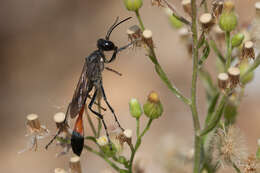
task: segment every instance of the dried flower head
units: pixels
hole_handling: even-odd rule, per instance
[[[165,7],[164,2],[163,4],[162,0],[151,0],[151,2],[152,6]]]
[[[222,12],[223,8],[223,4],[224,4],[223,0],[214,0],[212,3],[212,8],[213,16],[216,18],[218,18]]]
[[[243,173],[255,173],[259,172],[260,164],[258,160],[256,159],[255,155],[251,154],[253,155],[249,155],[248,157],[244,162],[241,167],[242,167]]]
[[[241,165],[242,161],[246,159],[247,157],[247,147],[246,147],[244,138],[239,129],[233,126],[229,126],[228,128],[225,127],[217,129],[217,130],[214,137],[213,137],[211,142],[212,146],[213,156],[213,161],[218,162],[223,166],[226,165],[233,165],[231,164]]]
[[[45,126],[40,124],[39,118],[38,115],[34,114],[30,114],[26,116],[28,117],[27,118],[26,125],[28,131],[26,135],[30,137],[26,148],[18,152],[21,153],[22,153],[29,150],[33,150],[37,151],[38,144],[38,140],[41,139],[43,139],[49,135],[49,131]]]
[[[247,59],[252,58],[250,59],[255,59],[254,44],[252,41],[247,41],[243,44],[242,53],[242,57],[240,58],[245,59]]]
[[[141,40],[142,36],[142,32],[139,26],[138,25],[134,25],[129,28],[127,30],[128,39],[132,42],[134,42],[133,47],[141,47],[142,43]]]

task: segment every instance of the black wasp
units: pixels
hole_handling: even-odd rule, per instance
[[[89,110],[101,119],[107,135],[110,145],[111,143],[105,122],[102,115],[93,109],[93,105],[97,96],[98,92],[100,92],[105,102],[110,110],[114,116],[115,120],[119,127],[123,130],[115,114],[113,109],[110,105],[107,99],[104,89],[102,79],[102,72],[104,69],[113,70],[104,66],[104,65],[113,61],[116,57],[117,53],[129,47],[133,43],[129,43],[129,44],[120,48],[116,47],[113,42],[109,40],[110,35],[115,28],[122,23],[130,19],[132,17],[129,17],[119,22],[118,21],[118,16],[113,25],[109,29],[104,40],[103,38],[97,40],[97,46],[98,50],[96,50],[87,57],[85,58],[85,62],[75,91],[72,100],[68,106],[64,122],[64,125],[67,125],[67,117],[69,113],[71,118],[77,117],[71,139],[71,144],[73,152],[80,157],[84,144],[84,137],[83,122],[82,117],[87,98],[91,98],[90,102],[88,106]],[[113,51],[112,57],[109,59],[106,58],[104,54],[105,51]],[[59,130],[53,139],[46,146],[46,150],[48,147],[61,132],[61,128]],[[89,93],[94,89],[94,94],[90,97]]]

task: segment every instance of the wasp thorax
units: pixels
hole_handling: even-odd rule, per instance
[[[220,73],[218,76],[218,84],[219,88],[223,91],[226,89],[227,89],[229,82],[229,77],[227,73]]]
[[[205,13],[201,15],[199,19],[201,24],[204,31],[209,31],[212,27],[214,25],[214,21],[212,15],[209,13]]]
[[[146,28],[143,32],[143,41],[148,47],[153,48],[154,46],[152,38],[152,31],[147,29]]]
[[[239,68],[235,67],[230,67],[228,70],[228,75],[230,79],[230,84],[231,86],[229,87],[233,88],[237,86],[238,83],[239,85],[240,77],[240,72]]]
[[[242,59],[248,59],[250,58],[255,59],[254,44],[252,41],[248,41],[244,43],[242,50]]]
[[[70,172],[73,173],[81,173],[82,172],[81,168],[80,157],[76,156],[73,157],[72,158],[71,156],[69,165],[70,169]]]
[[[39,116],[36,114],[31,114],[27,115],[27,124],[30,129],[34,131],[34,130],[38,131],[42,128],[41,127],[39,119]]]
[[[191,0],[182,0],[182,6],[185,12],[191,16]]]

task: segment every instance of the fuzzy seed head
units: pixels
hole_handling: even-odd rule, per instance
[[[254,155],[249,155],[247,159],[242,165],[242,167],[243,173],[255,173],[259,172],[260,165],[259,162]]]
[[[237,165],[241,165],[242,161],[246,159],[247,157],[247,147],[246,147],[244,138],[239,129],[234,127],[235,126],[229,126],[228,128],[224,127],[224,129],[219,128],[216,132],[215,137],[213,137],[212,142],[211,140],[212,144],[213,158],[214,162],[219,162],[223,165],[232,165],[232,163],[236,164]]]

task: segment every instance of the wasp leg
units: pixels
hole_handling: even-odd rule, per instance
[[[48,148],[53,142],[62,131],[64,129],[60,128],[59,129],[58,131],[55,135],[45,147],[46,151]],[[63,122],[65,128],[66,125],[67,126],[68,126],[67,121],[68,114],[71,103],[68,105],[68,106],[65,116],[65,118]]]
[[[106,96],[104,89],[103,84],[101,84],[101,90],[104,100],[112,113],[116,122],[121,130],[124,131],[124,130],[121,126],[118,120],[116,115],[115,114],[114,110],[109,103]]]
[[[97,95],[97,89],[96,89],[92,98],[88,106],[88,107],[92,113],[93,113],[100,118],[102,122],[106,132],[106,135],[108,139],[110,147],[111,150],[112,148],[111,141],[109,135],[106,124],[104,120],[103,115],[100,114],[94,110],[92,109],[94,108],[92,108]]]

